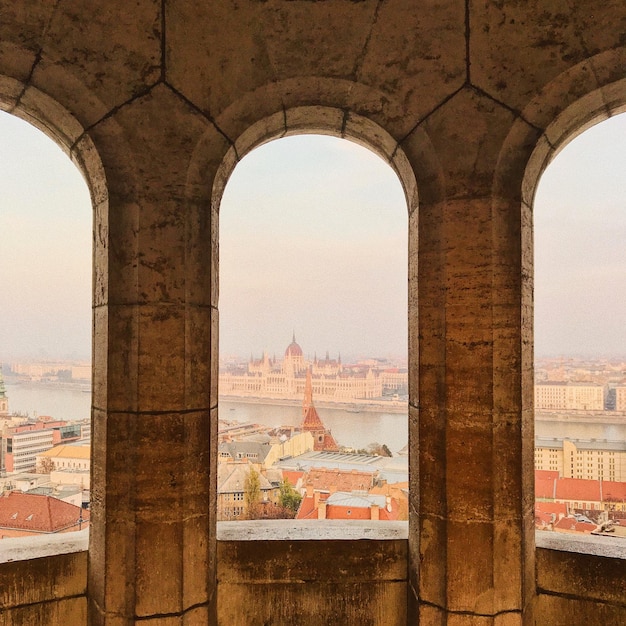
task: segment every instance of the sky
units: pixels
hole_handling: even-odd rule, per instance
[[[401,357],[406,354],[407,209],[400,183],[389,166],[365,148],[337,138],[307,135],[276,140],[249,153],[235,169],[225,191],[220,210],[220,347],[223,356],[281,355],[294,334],[307,356],[341,355],[345,361],[366,356]],[[91,210],[88,190],[78,170],[53,142],[25,122],[1,112],[0,127],[0,362],[24,358],[89,358],[91,341]],[[626,356],[626,114],[595,126],[566,145],[543,175],[535,198],[535,349],[537,356]]]
[[[535,266],[535,356],[585,356],[626,357],[626,113],[600,123],[576,137],[562,149],[541,177],[534,203]]]
[[[369,150],[351,142],[332,137],[304,135],[284,138],[261,146],[242,159],[228,182],[220,208],[220,351],[224,355],[260,356],[264,350],[281,358],[294,333],[306,357],[325,356],[327,350],[332,357],[353,360],[360,357],[406,357],[407,346],[407,253],[408,217],[406,201],[398,177],[390,166]]]
[[[0,362],[23,356],[41,358],[91,358],[91,241],[92,213],[88,189],[79,171],[55,143],[29,124],[5,113],[0,113]]]

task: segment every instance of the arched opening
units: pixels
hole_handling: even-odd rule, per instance
[[[542,175],[534,200],[535,297],[535,480],[536,490],[535,521],[537,530],[575,534],[581,537],[606,534],[613,539],[626,526],[624,506],[626,499],[626,405],[621,399],[626,392],[626,345],[623,329],[626,322],[625,256],[623,242],[626,235],[626,213],[623,199],[626,194],[626,154],[623,149],[623,138],[626,131],[626,115],[617,115],[587,129],[564,146]]]
[[[355,519],[339,501],[359,493],[367,519],[408,519],[407,403],[408,399],[407,308],[407,222],[406,199],[396,173],[375,154],[352,142],[329,136],[297,135],[270,142],[249,153],[233,170],[220,204],[220,426],[218,462],[218,521],[277,517]],[[263,503],[249,512],[250,498]],[[250,468],[259,475],[250,482]]]
[[[0,449],[0,484],[6,496],[1,503],[11,509],[10,522],[4,521],[0,534],[3,538],[22,537],[25,541],[45,534],[85,529],[89,523],[89,470],[64,471],[64,467],[76,467],[76,458],[89,459],[92,319],[92,217],[90,191],[76,166],[55,142],[29,123],[7,113],[0,113],[0,186],[2,190],[0,224],[3,240],[0,250],[0,271],[2,322],[0,333],[0,358],[3,382],[0,388],[0,425],[2,429]],[[70,448],[68,443],[83,442],[78,456],[78,447]],[[54,499],[54,506],[42,506],[50,498]]]

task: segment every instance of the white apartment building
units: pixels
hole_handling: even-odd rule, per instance
[[[51,427],[47,429],[29,430],[22,432],[13,433],[9,436],[3,438],[2,442],[7,463],[6,471],[17,473],[35,470],[37,456],[49,449],[53,446],[54,431]]]
[[[535,402],[535,410],[569,410],[600,411],[604,410],[604,386],[595,383],[565,382],[546,381],[535,384],[534,390]]]
[[[626,442],[622,441],[592,440],[563,440],[537,437],[535,441],[535,469],[558,471],[560,477],[626,482]]]

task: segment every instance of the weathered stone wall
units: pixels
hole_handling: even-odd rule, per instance
[[[218,543],[218,624],[226,626],[246,626],[270,624],[277,626],[343,624],[404,626],[407,622],[407,543],[402,540],[372,541],[250,541],[227,541]]]
[[[87,598],[86,594],[87,574],[87,552],[42,557],[0,564],[0,626],[39,626],[64,625],[81,626],[87,624]]]
[[[561,144],[592,123],[626,108],[626,5],[623,0],[474,2],[467,0],[266,1],[144,0],[0,0],[0,106],[35,123],[62,145],[88,178],[94,209],[94,288],[93,509],[87,596],[92,625],[215,623],[219,570],[215,529],[219,201],[228,175],[246,153],[261,142],[287,134],[318,131],[348,137],[375,149],[400,174],[409,208],[409,287],[411,492],[408,552],[408,623],[482,625],[542,624],[532,611],[553,611],[569,602],[567,595],[537,594],[533,522],[532,297],[532,200],[539,175]],[[594,623],[591,601],[571,601],[571,623]],[[296,584],[285,597],[295,611],[303,590]],[[347,597],[355,612],[363,597],[360,591]]]

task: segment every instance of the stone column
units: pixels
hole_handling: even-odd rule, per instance
[[[522,410],[532,405],[521,396],[532,380],[522,378],[532,372],[531,350],[523,344],[530,332],[528,283],[523,282],[522,213],[518,190],[517,201],[493,197],[493,187],[501,146],[514,119],[512,113],[472,89],[466,87],[425,121],[420,130],[429,137],[441,163],[439,173],[418,173],[419,217],[411,220],[411,252],[419,257],[417,277],[418,319],[409,320],[413,335],[418,331],[419,374],[413,377],[410,413],[411,466],[410,551],[410,623],[425,626],[450,624],[507,626],[528,623],[534,583],[534,538],[532,506],[533,448],[532,414]],[[417,173],[423,165],[416,159],[424,153],[416,135],[403,145]]]
[[[98,123],[89,133],[101,156],[107,179],[108,200],[96,206],[95,227],[94,377],[92,503],[88,593],[91,625],[164,624],[214,624],[215,582],[215,482],[210,475],[210,457],[216,453],[217,419],[217,358],[216,219],[212,218],[210,200],[213,177],[227,146],[206,120],[191,109],[167,87],[160,84]]]

